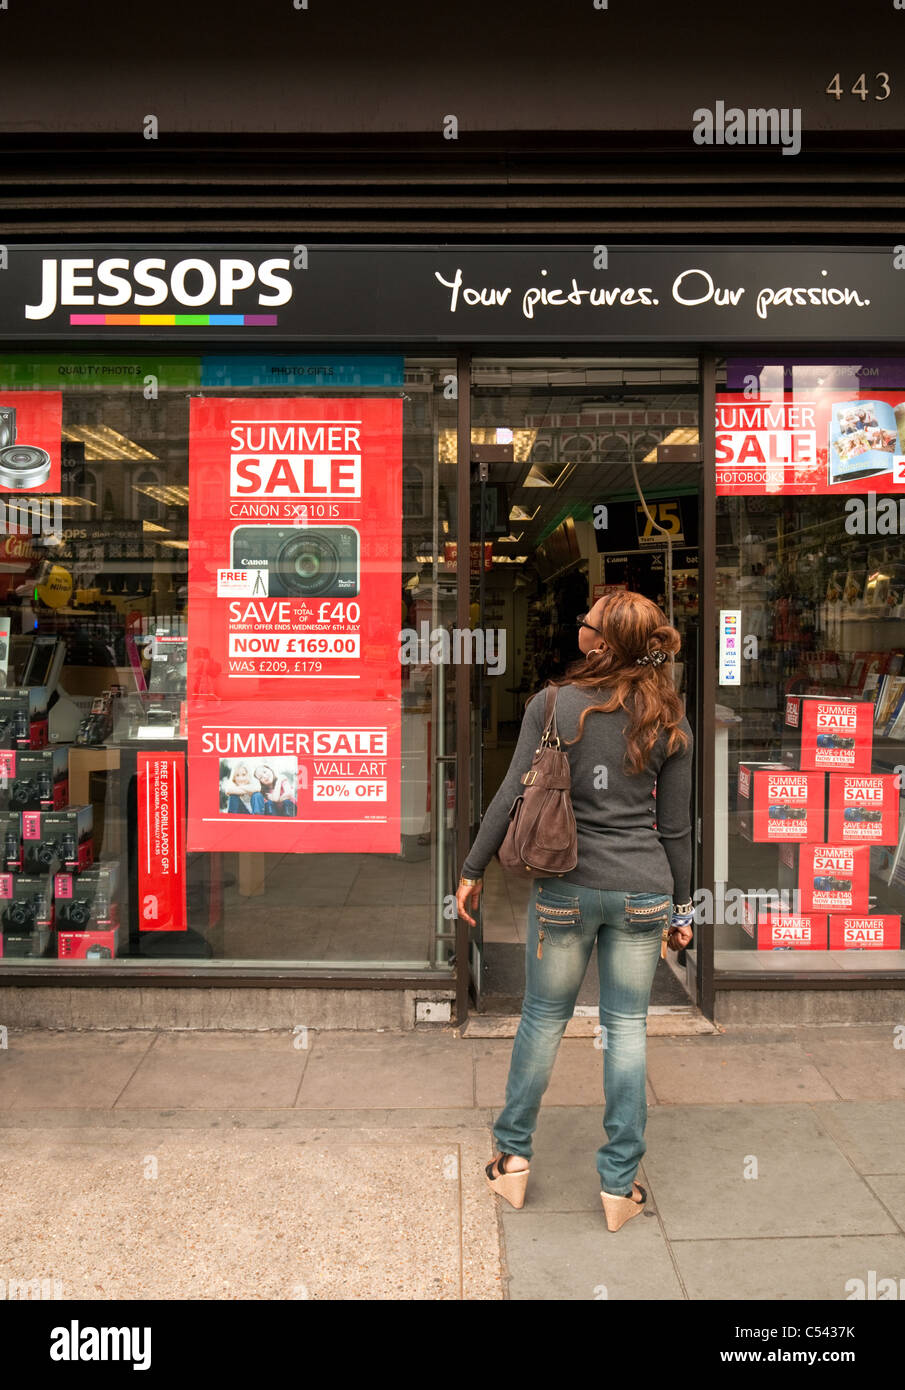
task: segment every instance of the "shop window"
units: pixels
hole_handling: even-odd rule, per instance
[[[860,379],[864,364],[771,364],[729,363],[717,402],[717,546],[716,567],[718,694],[716,727],[715,904],[717,970],[800,971],[850,977],[903,966],[901,925],[905,906],[905,799],[900,785],[905,767],[905,546],[898,516],[905,491],[896,460],[904,449],[899,433],[905,415],[905,361],[871,364],[869,388]],[[751,391],[752,375],[762,382],[759,395]]]
[[[399,631],[455,622],[457,404],[443,395],[454,361],[399,358],[393,387],[383,357],[373,386],[318,384],[313,364],[293,391],[246,386],[248,357],[237,354],[234,383],[200,391],[201,361],[184,357],[148,362],[160,395],[146,401],[141,385],[112,386],[109,364],[88,356],[59,392],[38,385],[59,378],[57,357],[33,355],[34,402],[15,362],[9,362],[23,436],[51,457],[66,442],[70,465],[62,542],[41,537],[0,564],[0,616],[6,620],[0,700],[0,748],[16,749],[16,775],[0,786],[0,820],[8,860],[22,871],[0,876],[0,972],[37,965],[51,973],[91,968],[139,979],[158,965],[193,970],[246,963],[275,970],[448,971],[454,931],[444,910],[455,884],[454,774],[442,751],[455,748],[453,683],[416,650],[403,659]],[[351,381],[368,380],[369,357],[357,354],[337,366]],[[229,422],[250,433],[237,451],[219,398],[230,399]],[[39,836],[22,838],[23,815],[33,812]]]

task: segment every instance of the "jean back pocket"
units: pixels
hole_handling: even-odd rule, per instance
[[[579,898],[553,892],[540,885],[533,903],[538,936],[537,958],[542,959],[544,946],[548,944],[555,947],[569,947],[581,938],[582,922]]]
[[[626,893],[624,925],[625,930],[633,932],[661,931],[670,923],[673,910],[672,897],[662,892],[655,893]]]

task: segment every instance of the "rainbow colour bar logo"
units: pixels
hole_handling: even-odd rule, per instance
[[[74,326],[146,327],[153,326],[163,327],[190,326],[214,327],[221,326],[277,326],[278,315],[256,314],[69,314],[69,323]]]

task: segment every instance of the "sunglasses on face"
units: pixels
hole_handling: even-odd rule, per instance
[[[587,628],[603,636],[602,629],[596,627],[587,621],[588,613],[580,616],[576,619],[576,624],[579,629],[583,628]]]

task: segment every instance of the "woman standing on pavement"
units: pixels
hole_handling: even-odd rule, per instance
[[[609,1230],[616,1230],[642,1210],[648,1194],[634,1179],[646,1147],[646,1020],[650,993],[663,938],[675,950],[687,945],[692,937],[690,800],[693,736],[673,683],[669,658],[678,652],[681,638],[656,605],[640,594],[619,590],[600,599],[578,622],[582,659],[557,683],[556,718],[560,738],[570,757],[572,803],[577,825],[577,867],[560,877],[535,880],[529,912],[526,948],[526,992],[511,1059],[504,1107],[493,1126],[497,1152],[485,1171],[491,1188],[519,1208],[524,1202],[538,1112],[593,949],[596,945],[603,1038],[606,1143],[596,1152],[602,1202]],[[458,911],[470,924],[481,896],[483,871],[506,837],[509,816],[542,735],[544,700],[535,696],[528,702],[510,769],[491,803],[464,864],[457,892]]]

